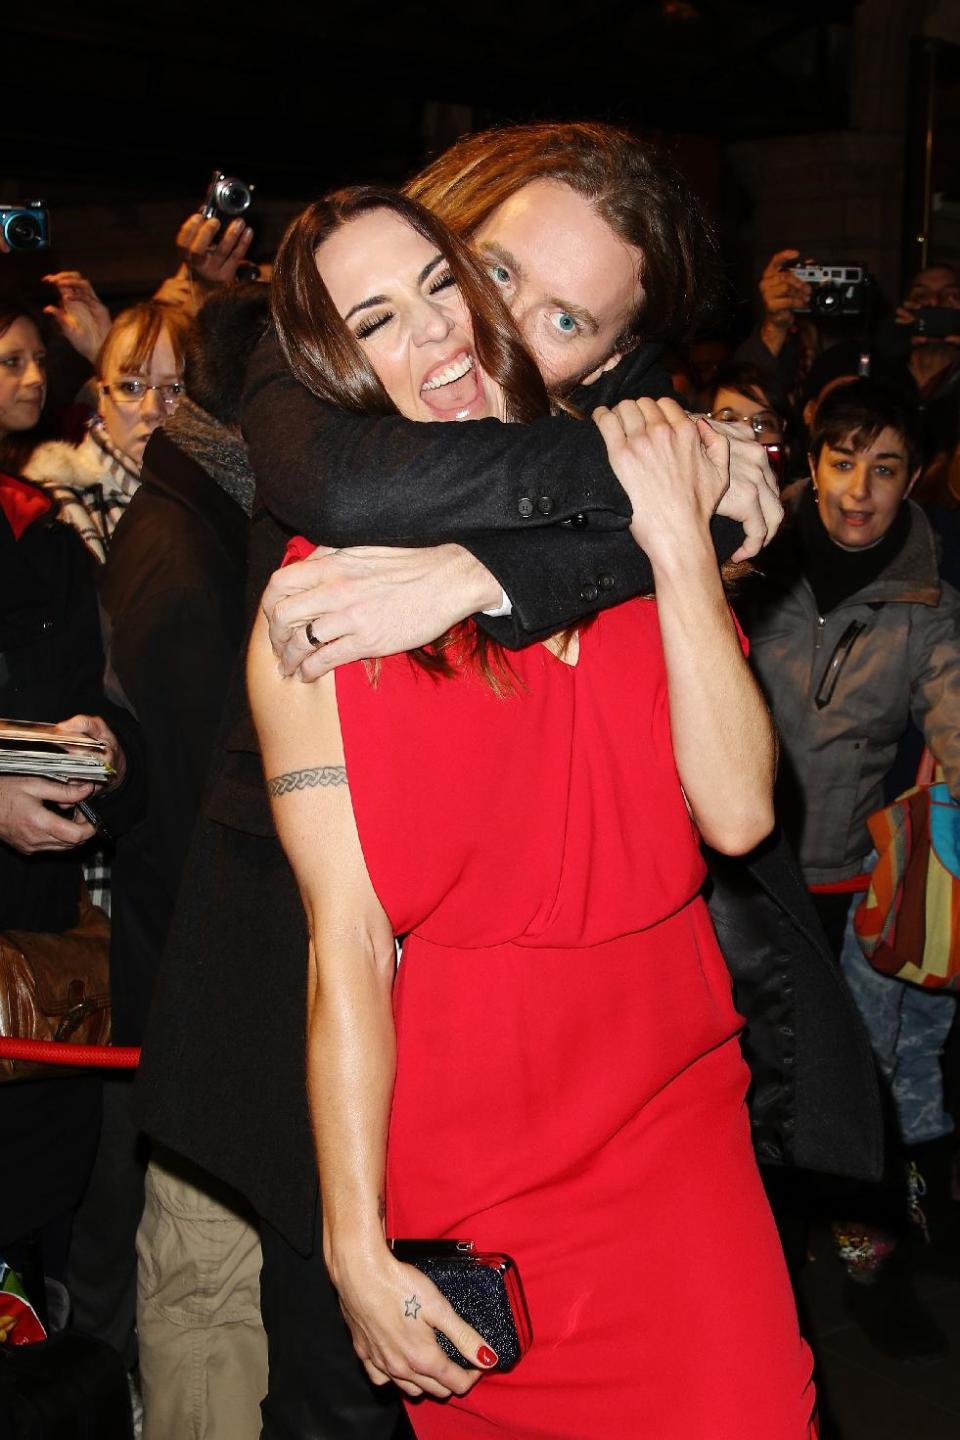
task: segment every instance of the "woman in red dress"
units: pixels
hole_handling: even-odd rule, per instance
[[[250,690],[279,834],[296,873],[310,923],[308,1075],[323,1205],[325,1256],[359,1355],[375,1382],[394,1380],[406,1395],[417,1436],[554,1440],[804,1440],[813,1434],[811,1368],[750,1144],[737,1012],[703,901],[698,835],[728,852],[748,851],[772,826],[773,733],[726,603],[707,527],[724,487],[725,441],[668,402],[641,401],[593,415],[634,507],[633,533],[652,561],[658,594],[604,613],[589,625],[504,659],[467,624],[420,654],[346,666],[311,686],[279,678],[262,620],[250,642]],[[277,260],[277,326],[297,374],[326,399],[424,420],[529,419],[547,407],[542,385],[475,262],[425,211],[386,193],[354,190],[312,207],[291,227]],[[393,1258],[384,1236],[467,1239],[517,1261],[533,1323],[533,1347],[512,1371],[488,1373],[498,1358],[419,1271]],[[462,1370],[436,1344],[441,1330],[475,1366]],[[394,937],[406,936],[398,970]]]

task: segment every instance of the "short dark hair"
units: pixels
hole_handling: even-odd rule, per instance
[[[921,463],[922,441],[919,412],[915,403],[903,387],[888,381],[859,378],[835,387],[819,404],[810,437],[810,453],[816,463],[824,446],[834,446],[848,440],[858,449],[867,448],[888,427],[901,437],[906,447],[909,473],[913,473]]]
[[[732,361],[717,368],[711,387],[712,396],[711,407],[715,404],[717,392],[722,388],[732,390],[747,397],[757,403],[767,406],[785,422],[791,419],[791,409],[785,389],[777,373],[749,363]]]
[[[240,422],[242,397],[247,368],[254,349],[270,324],[270,287],[259,282],[245,282],[226,287],[213,293],[199,311],[187,339],[185,349],[184,380],[189,398],[226,427],[237,428]]]
[[[639,280],[645,293],[635,313],[627,318],[616,347],[625,351],[645,340],[675,341],[689,339],[715,302],[720,289],[716,239],[698,201],[678,169],[652,145],[620,127],[598,122],[522,124],[470,135],[459,140],[406,185],[405,192],[427,206],[459,234],[469,238],[500,205],[531,182],[544,180],[567,185],[588,202],[621,240],[642,252]]]

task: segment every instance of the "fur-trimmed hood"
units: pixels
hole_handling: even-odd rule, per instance
[[[34,451],[22,472],[24,477],[46,487],[59,486],[82,489],[101,483],[105,490],[121,488],[113,473],[116,467],[111,456],[98,445],[88,432],[78,446],[64,441],[52,441],[42,444]]]

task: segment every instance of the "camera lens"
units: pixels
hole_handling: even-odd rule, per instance
[[[9,219],[4,230],[4,237],[12,250],[30,250],[43,247],[43,233],[40,221],[34,216],[18,212]]]
[[[841,297],[839,289],[832,287],[824,286],[816,291],[811,297],[810,307],[812,312],[821,315],[829,315],[837,311],[840,307],[840,301]]]
[[[249,206],[251,202],[251,195],[247,186],[237,179],[224,180],[217,188],[217,206],[223,213],[233,216],[242,214]]]

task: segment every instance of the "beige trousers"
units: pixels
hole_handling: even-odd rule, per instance
[[[267,1346],[259,1309],[260,1246],[257,1232],[236,1195],[175,1155],[158,1150],[148,1166],[144,1211],[137,1237],[138,1269],[137,1319],[144,1412],[143,1440],[258,1440],[260,1433],[260,1402],[267,1389]]]

